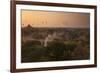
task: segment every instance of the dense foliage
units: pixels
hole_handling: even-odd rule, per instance
[[[22,28],[22,43],[21,47],[22,62],[35,62],[52,61],[56,61],[73,60],[82,60],[89,59],[90,53],[90,41],[89,36],[90,38],[89,29],[87,28],[78,28],[80,29],[76,28],[38,28],[28,27],[24,27],[26,28]],[[47,41],[47,46],[43,46],[44,42],[42,42],[48,34],[49,34],[53,35],[51,34],[56,33],[56,39],[55,37],[52,41],[48,42]]]

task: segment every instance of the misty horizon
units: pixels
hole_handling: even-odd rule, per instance
[[[30,27],[35,28],[90,28],[88,27],[58,27],[60,26],[52,27],[35,27],[30,24],[27,24],[27,26],[23,26],[22,24],[22,28],[30,26]]]
[[[45,11],[36,11],[32,10],[34,11],[30,10],[32,11],[28,10],[22,10],[21,13],[21,26],[23,27],[28,26],[29,23],[32,27],[38,27],[38,28],[42,27],[40,28],[44,27],[48,27],[55,28],[61,27],[64,28],[62,27],[69,28],[89,28],[90,26],[90,14],[88,13],[81,13],[67,12],[61,12],[57,11],[59,12]]]

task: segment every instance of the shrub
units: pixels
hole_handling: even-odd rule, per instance
[[[62,58],[63,54],[66,49],[66,46],[63,42],[59,41],[52,41],[54,42],[49,43],[47,47],[47,51],[50,58],[54,60],[60,60]]]

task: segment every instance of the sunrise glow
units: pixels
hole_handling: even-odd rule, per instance
[[[41,11],[27,10],[22,10],[21,12],[21,16],[22,24],[21,22],[22,27],[24,27],[28,25],[31,25],[33,27],[61,27],[76,28],[88,28],[90,23],[90,14],[88,13],[76,13],[72,12],[74,13],[70,12],[57,12],[45,11]]]

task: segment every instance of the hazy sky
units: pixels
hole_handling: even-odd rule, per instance
[[[22,10],[21,14],[22,16],[22,26],[27,26],[29,24],[34,27],[66,27],[70,28],[68,27],[73,28],[89,28],[90,22],[90,14],[88,13],[78,13],[64,12],[57,12],[43,11],[36,11],[32,10],[34,11],[28,10]]]

